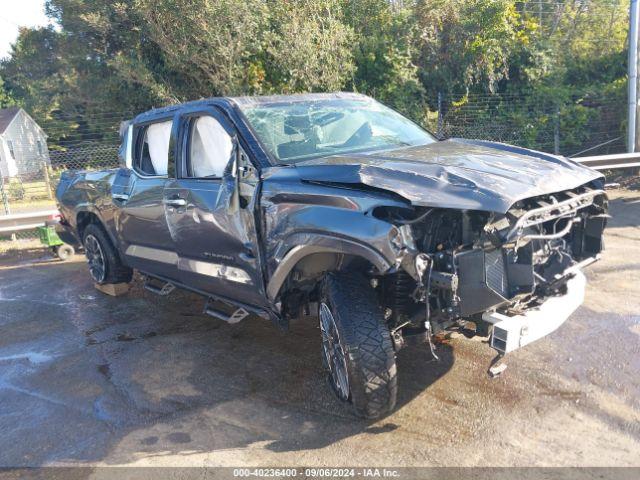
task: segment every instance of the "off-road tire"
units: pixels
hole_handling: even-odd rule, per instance
[[[395,406],[397,394],[397,373],[393,346],[389,330],[384,321],[384,316],[376,295],[368,280],[362,275],[345,272],[334,272],[326,275],[321,286],[320,305],[325,302],[332,314],[339,333],[339,341],[345,353],[349,384],[349,401],[352,405],[356,415],[368,419],[378,418],[392,411]],[[336,384],[329,374],[329,381],[336,392]]]
[[[103,253],[105,270],[104,278],[100,281],[93,279],[97,283],[102,285],[106,284],[129,283],[132,278],[133,270],[122,263],[119,254],[112,244],[106,233],[100,225],[93,223],[86,227],[83,233],[83,242],[85,254],[88,254],[86,245],[87,239],[90,235],[97,240]]]

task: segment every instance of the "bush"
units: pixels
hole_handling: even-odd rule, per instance
[[[25,190],[20,180],[10,180],[7,190],[9,201],[19,201],[25,199]]]

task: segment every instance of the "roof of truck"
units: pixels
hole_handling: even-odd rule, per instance
[[[362,94],[350,92],[334,92],[332,93],[312,93],[281,95],[259,96],[250,96],[230,97],[229,99],[240,106],[264,105],[273,104],[293,103],[305,101],[315,101],[337,99],[366,100],[370,100],[370,97]]]
[[[216,104],[231,107],[236,104],[240,108],[256,105],[262,105],[292,103],[306,101],[317,101],[331,99],[340,99],[365,100],[371,98],[362,94],[350,92],[335,92],[333,93],[311,93],[280,95],[258,96],[216,97],[206,98],[149,110],[140,114],[135,117],[135,122],[143,122],[152,120],[174,112],[179,109],[187,107],[210,105]]]

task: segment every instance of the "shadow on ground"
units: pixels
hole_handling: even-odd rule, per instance
[[[253,317],[233,326],[201,314],[202,298],[178,291],[168,298],[159,298],[141,289],[138,283],[126,297],[110,298],[94,291],[79,256],[75,262],[65,263],[42,259],[0,270],[0,402],[5,413],[0,418],[0,466],[41,465],[52,462],[85,462],[130,463],[138,458],[182,452],[194,453],[243,448],[263,441],[265,449],[278,452],[321,448],[344,438],[360,434],[375,435],[395,430],[398,426],[391,421],[366,422],[352,417],[348,406],[333,398],[321,367],[318,330],[312,321],[294,323],[289,334],[281,334],[271,323]],[[446,373],[454,363],[450,346],[439,345],[440,362],[434,364],[425,346],[407,347],[398,357],[400,391],[398,408],[402,408]],[[35,447],[25,449],[23,441]]]

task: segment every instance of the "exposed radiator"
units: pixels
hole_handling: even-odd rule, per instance
[[[502,249],[496,249],[485,253],[485,263],[486,281],[488,286],[506,298],[508,298],[508,288]]]

